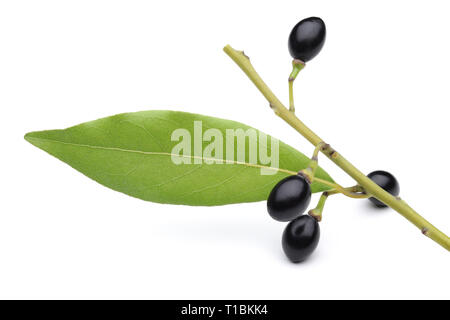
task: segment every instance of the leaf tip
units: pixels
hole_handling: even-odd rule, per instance
[[[29,132],[24,135],[24,139],[29,142],[30,142],[30,140],[32,132]]]
[[[28,142],[34,145],[36,145],[35,143],[37,138],[39,137],[35,134],[39,132],[29,132],[24,135],[24,139]]]

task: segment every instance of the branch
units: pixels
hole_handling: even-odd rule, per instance
[[[393,196],[384,190],[367,177],[340,154],[329,145],[319,150],[350,176],[370,195],[381,201],[399,213],[421,230],[422,233],[436,242],[446,249],[450,251],[450,238],[435,227],[415,211],[404,201],[398,197]],[[270,106],[276,114],[290,125],[316,147],[320,144],[324,144],[324,141],[283,105],[257,73],[250,62],[249,58],[241,51],[237,51],[228,45],[224,49],[225,52],[244,72],[269,102]]]

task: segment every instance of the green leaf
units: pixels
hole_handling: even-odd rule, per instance
[[[55,130],[32,132],[25,135],[27,141],[63,161],[82,173],[103,185],[120,192],[145,200],[162,203],[193,205],[218,205],[265,200],[275,184],[283,178],[307,167],[309,158],[286,144],[279,142],[279,166],[275,167],[259,158],[265,147],[257,145],[258,154],[257,161],[251,161],[250,142],[260,143],[259,131],[238,122],[195,114],[171,111],[144,111],[140,112],[121,114],[85,123],[63,130]],[[194,121],[200,121],[203,133],[212,128],[223,135],[224,145],[222,149],[218,148],[207,156],[203,154],[195,153],[193,141],[189,155],[180,155],[172,149],[182,140],[172,141],[171,137],[175,130],[183,128],[188,131],[192,139],[203,136],[194,132]],[[239,161],[236,157],[232,160],[224,161],[226,154],[226,129],[250,129],[258,133],[257,137],[245,137],[245,161]],[[322,184],[312,183],[312,192],[327,191],[329,187]],[[333,181],[323,169],[318,168],[316,176],[329,181]],[[201,150],[205,151],[212,142],[200,139]],[[274,149],[269,136],[266,150],[269,156]],[[191,164],[174,164],[173,159],[177,161],[191,161]],[[235,137],[233,150],[236,154],[239,143]],[[275,174],[261,174],[261,169]],[[204,163],[214,160],[219,163]],[[203,163],[195,165],[195,161]],[[220,156],[219,149],[224,153]],[[220,140],[216,137],[213,142]]]

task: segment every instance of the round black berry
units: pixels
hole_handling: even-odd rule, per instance
[[[293,262],[300,262],[304,260],[314,251],[318,244],[320,236],[320,228],[316,219],[308,215],[302,215],[289,223],[285,229],[282,238],[282,247],[287,257]]]
[[[324,44],[326,36],[326,26],[322,19],[317,17],[311,17],[300,21],[300,22],[295,25],[290,34],[288,42],[289,52],[293,58],[306,62],[315,57],[320,51]]]
[[[368,177],[379,186],[383,189],[389,193],[394,196],[398,196],[400,192],[399,184],[396,178],[388,172],[379,170],[370,173],[367,177]],[[383,203],[374,197],[368,198],[375,206],[380,207],[388,207]]]
[[[309,204],[311,199],[311,192],[310,185],[303,176],[297,175],[292,175],[280,181],[272,190],[267,201],[267,209],[272,218],[279,221],[290,221],[299,216],[305,211]]]

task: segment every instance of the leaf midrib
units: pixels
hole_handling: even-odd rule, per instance
[[[291,171],[286,169],[267,166],[232,160],[227,160],[216,158],[212,158],[200,156],[189,155],[181,155],[165,152],[155,152],[136,150],[125,149],[114,147],[109,147],[81,144],[56,140],[34,137],[28,135],[25,135],[25,139],[29,141],[32,140],[37,140],[73,146],[104,150],[134,153],[146,155],[150,155],[173,156],[185,158],[206,160],[207,161],[220,161],[224,164],[230,164],[243,165],[249,167],[278,171],[293,175],[297,174],[297,172]]]

